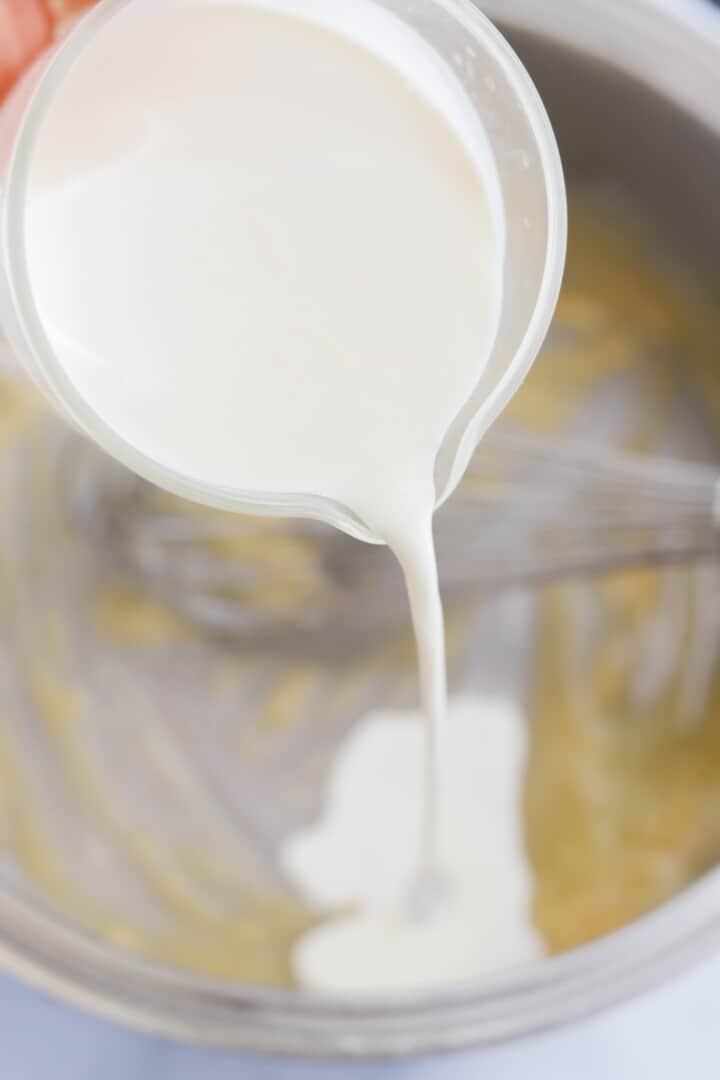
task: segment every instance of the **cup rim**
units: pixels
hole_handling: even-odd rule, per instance
[[[479,441],[508,404],[526,377],[545,340],[555,312],[564,274],[567,245],[568,221],[566,187],[561,157],[551,122],[537,88],[518,56],[493,22],[484,15],[488,40],[494,41],[495,56],[529,116],[541,162],[547,206],[547,238],[542,277],[533,311],[521,341],[508,368],[483,404],[482,416],[470,421],[461,438],[446,482],[438,495],[438,507],[448,498],[461,478]],[[478,9],[472,0],[441,0],[443,6],[458,12],[478,14]]]

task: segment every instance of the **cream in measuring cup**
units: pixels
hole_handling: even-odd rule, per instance
[[[406,578],[418,650],[422,702],[426,720],[422,841],[417,870],[407,885],[407,917],[433,919],[433,900],[453,888],[437,804],[453,797],[442,777],[446,692],[443,620],[432,537],[432,517],[439,493],[436,475],[440,449],[493,363],[497,370],[506,268],[508,206],[496,156],[461,83],[420,35],[373,3],[150,2],[123,7],[74,60],[46,107],[27,169],[23,227],[27,276],[37,317],[68,395],[83,404],[81,425],[92,432],[96,420],[141,456],[209,491],[259,493],[293,510],[342,507],[346,526],[384,541],[396,552]],[[488,400],[506,376],[495,370]]]

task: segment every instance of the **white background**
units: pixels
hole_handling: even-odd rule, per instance
[[[370,1065],[300,1063],[246,1057],[186,1047],[136,1034],[62,1006],[10,981],[0,981],[0,1077],[4,1080],[720,1080],[720,960],[713,960],[658,991],[588,1021],[530,1039],[477,1052],[452,1055],[429,1060]]]

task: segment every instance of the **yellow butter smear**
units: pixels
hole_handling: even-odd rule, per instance
[[[188,971],[271,985],[291,985],[289,951],[311,921],[272,863],[283,832],[318,813],[305,788],[320,783],[333,748],[354,720],[377,705],[404,707],[413,703],[415,680],[412,646],[405,632],[386,630],[329,658],[303,641],[278,649],[244,639],[213,637],[112,561],[72,515],[75,437],[67,435],[21,383],[11,377],[0,379],[0,851],[9,867],[7,887],[41,898],[48,910],[101,940]],[[534,644],[527,704],[532,737],[525,795],[526,838],[535,877],[535,919],[550,949],[559,951],[614,929],[673,893],[712,864],[720,851],[720,705],[711,609],[720,583],[713,567],[632,573],[550,589],[536,599]],[[713,456],[713,431],[720,432],[720,381],[713,369],[718,326],[699,289],[688,287],[646,254],[646,238],[617,223],[617,215],[596,202],[575,200],[567,278],[555,326],[544,355],[509,411],[507,423],[549,435],[598,430],[597,441],[635,449],[677,450],[663,441],[675,430],[683,447],[683,408],[708,432],[702,452]],[[277,522],[259,522],[242,533],[214,539],[216,557],[241,563],[250,573],[238,595],[265,631],[311,604],[322,616],[338,613],[314,538]],[[459,690],[477,665],[483,647],[473,643],[476,623],[494,609],[488,604],[448,614],[452,685]],[[631,403],[621,423],[612,397]],[[210,512],[185,506],[184,512],[205,522]]]
[[[671,896],[713,864],[720,854],[720,733],[719,634],[714,612],[720,592],[719,572],[712,566],[621,573],[593,583],[570,583],[547,590],[539,603],[538,641],[530,703],[531,745],[525,800],[527,840],[536,880],[535,917],[551,950],[562,951],[618,928]],[[691,426],[705,429],[707,442],[688,451],[717,461],[720,431],[720,383],[716,361],[720,322],[702,291],[663,271],[661,259],[643,254],[654,245],[640,231],[619,231],[591,206],[575,208],[567,276],[553,340],[514,407],[527,425],[554,430],[592,412],[596,398],[617,382],[637,399],[629,420],[615,435],[618,446],[674,453],[688,434],[678,401],[693,410]]]
[[[303,908],[279,887],[258,884],[259,875],[215,808],[205,809],[206,843],[180,833],[169,843],[151,824],[133,823],[122,798],[109,791],[96,757],[88,752],[88,735],[108,725],[104,710],[113,706],[153,723],[153,711],[142,698],[111,701],[98,695],[98,688],[73,675],[76,628],[63,609],[64,597],[54,595],[66,553],[52,470],[48,466],[56,426],[27,385],[13,377],[0,382],[0,442],[5,520],[0,557],[0,823],[0,847],[15,867],[10,888],[28,890],[50,909],[98,938],[178,967],[226,978],[286,986],[291,982],[288,958],[293,942],[311,923]],[[85,625],[113,652],[123,643],[133,655],[148,650],[168,653],[194,637],[185,623],[137,589],[111,582],[74,599],[88,604]],[[139,760],[154,755],[168,790],[178,799],[187,792],[201,802],[206,793],[194,790],[192,781],[151,730],[133,746]],[[132,882],[136,915],[126,910],[122,888],[112,879],[105,890],[97,888],[104,875],[122,868]],[[82,854],[75,866],[72,861],[73,848]],[[43,523],[55,526],[43,537]],[[158,782],[149,769],[148,783]]]

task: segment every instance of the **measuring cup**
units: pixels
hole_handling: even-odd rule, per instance
[[[452,424],[437,456],[435,480],[438,506],[449,496],[461,477],[478,442],[521,383],[541,347],[555,307],[564,265],[566,234],[566,205],[562,168],[552,129],[541,101],[521,62],[489,20],[468,0],[333,0],[333,20],[345,19],[349,33],[362,3],[369,13],[400,20],[430,47],[446,76],[460,82],[476,119],[480,119],[494,156],[505,218],[506,244],[502,309],[494,349],[470,398]],[[169,468],[138,450],[102,419],[80,394],[63,369],[45,333],[36,305],[26,259],[24,225],[26,195],[35,142],[54,94],[81,52],[117,18],[143,14],[152,6],[166,6],[178,0],[107,0],[82,19],[61,44],[41,57],[4,107],[0,151],[4,165],[2,185],[2,255],[0,269],[0,322],[25,367],[60,412],[91,439],[132,470],[156,484],[189,499],[228,510],[320,519],[366,541],[378,542],[367,525],[348,508],[326,497],[298,492],[258,492],[220,487]],[[284,11],[320,12],[327,0],[254,0]]]

